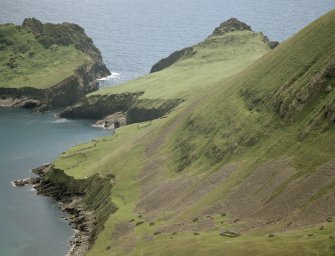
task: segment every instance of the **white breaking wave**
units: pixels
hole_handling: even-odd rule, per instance
[[[116,77],[120,75],[119,73],[115,72],[111,72],[111,76],[110,74],[109,76],[98,79],[96,80],[101,81],[107,81]]]
[[[64,123],[69,122],[69,120],[64,118],[62,118],[52,121],[52,123]]]

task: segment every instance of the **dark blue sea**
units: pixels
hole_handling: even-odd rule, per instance
[[[256,31],[263,31],[271,40],[284,41],[316,18],[335,8],[335,0],[232,0],[94,0],[0,0],[0,23],[10,23],[21,24],[25,17],[35,17],[44,22],[59,23],[65,21],[80,24],[102,52],[105,62],[113,74],[102,86],[122,86],[123,82],[146,74],[155,62],[176,50],[196,43],[206,38],[222,22],[230,18],[235,17],[249,24]],[[0,256],[64,256],[69,248],[68,240],[73,233],[52,200],[37,196],[29,187],[20,189],[11,186],[10,181],[19,178],[30,176],[30,169],[52,160],[63,151],[73,145],[90,140],[107,132],[91,127],[89,121],[58,119],[53,113],[33,115],[26,111],[0,108],[0,252]]]

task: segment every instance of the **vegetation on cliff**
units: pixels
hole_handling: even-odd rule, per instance
[[[4,97],[9,96],[15,98],[26,96],[33,99],[42,100],[48,100],[53,99],[54,94],[60,93],[64,96],[72,97],[66,94],[68,90],[74,93],[73,100],[68,100],[65,105],[73,104],[82,96],[87,93],[98,89],[96,79],[97,78],[111,74],[103,63],[100,52],[94,45],[92,39],[89,38],[81,27],[75,24],[66,23],[58,24],[43,23],[33,18],[31,19],[25,19],[21,27],[13,24],[6,24],[0,25],[0,96]],[[53,103],[57,105],[58,101],[55,99]]]

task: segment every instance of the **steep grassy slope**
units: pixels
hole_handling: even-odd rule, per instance
[[[95,79],[99,77],[108,75],[110,73],[103,63],[100,52],[93,44],[92,40],[88,37],[80,26],[68,23],[56,24],[43,24],[39,21],[33,18],[31,19],[25,19],[21,27],[11,24],[6,24],[0,25],[0,95],[3,97],[19,98],[23,96],[40,100],[50,99],[57,91],[61,91],[65,97],[70,86],[74,99],[71,103],[76,102],[78,92],[82,95],[98,89]]]
[[[129,125],[116,131],[115,135],[98,139],[90,143],[72,148],[57,159],[55,163],[56,168],[64,170],[66,174],[79,178],[99,174],[104,177],[111,177],[113,188],[111,199],[118,207],[118,211],[111,216],[87,255],[291,255],[334,255],[335,217],[335,159],[334,96],[335,10],[310,25],[293,37],[247,67],[249,62],[234,75],[230,77],[224,59],[217,65],[210,66],[204,55],[198,59],[194,56],[180,61],[164,70],[125,85],[127,92],[134,84],[138,84],[135,90],[143,90],[146,95],[160,95],[153,84],[143,82],[155,78],[158,85],[161,77],[163,81],[168,81],[167,73],[172,81],[180,68],[186,76],[175,80],[187,84],[188,79],[196,81],[209,71],[212,75],[201,81],[204,86],[184,94],[182,87],[173,88],[187,99],[164,118],[145,123]],[[223,231],[231,231],[241,235],[235,238],[227,237]],[[233,61],[229,58],[226,63],[231,65]],[[231,34],[245,35],[238,31]],[[124,90],[121,86],[112,90]]]

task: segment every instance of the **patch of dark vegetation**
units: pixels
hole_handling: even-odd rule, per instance
[[[140,221],[135,224],[137,226],[144,224],[144,221]]]
[[[156,233],[155,231],[153,235],[155,236],[161,234],[161,232],[160,231],[156,231]]]

